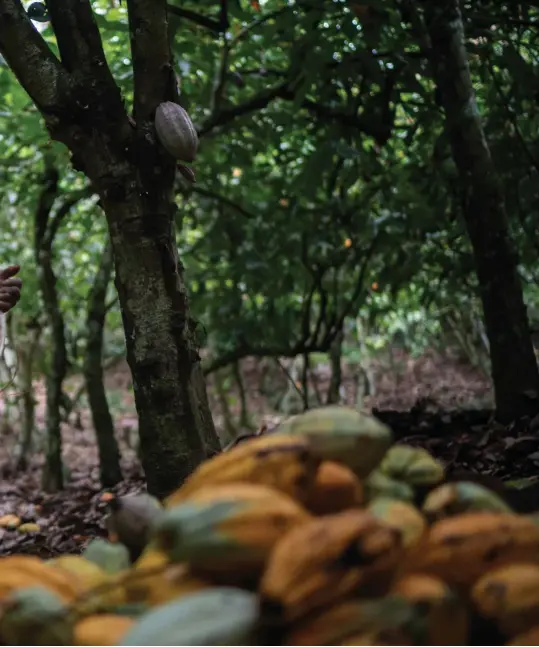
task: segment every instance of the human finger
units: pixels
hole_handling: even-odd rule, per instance
[[[18,265],[12,265],[7,267],[2,270],[0,270],[0,280],[2,280],[10,278],[16,275],[20,270],[20,266]]]
[[[2,280],[1,279],[0,285],[0,289],[3,289],[5,287],[11,287],[16,288],[20,290],[22,287],[23,281],[19,278],[10,278]]]

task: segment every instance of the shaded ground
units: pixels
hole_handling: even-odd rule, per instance
[[[445,461],[449,471],[467,469],[503,478],[522,478],[536,473],[539,465],[539,419],[521,421],[507,428],[492,422],[490,414],[491,394],[488,380],[477,371],[451,358],[428,353],[415,361],[402,353],[393,356],[390,366],[380,363],[374,366],[376,393],[364,401],[393,429],[398,440],[427,447],[432,453]],[[105,505],[99,499],[103,492],[98,481],[97,454],[88,410],[83,405],[63,428],[67,490],[54,495],[43,495],[39,485],[42,457],[37,451],[27,472],[15,473],[12,467],[16,435],[8,424],[3,427],[0,454],[0,515],[14,514],[26,521],[37,522],[41,532],[27,535],[0,527],[0,553],[29,552],[48,557],[61,553],[80,551],[92,537],[105,535],[104,525]],[[128,369],[122,363],[106,376],[106,384],[111,406],[114,412],[126,480],[114,490],[118,493],[134,492],[143,488],[142,474],[136,456],[136,423]],[[266,369],[260,362],[246,361],[243,366],[244,384],[252,424],[273,426],[281,418],[268,406],[268,400],[261,392],[261,373]],[[221,409],[210,380],[210,394],[216,425],[221,429],[224,423]],[[350,404],[355,401],[354,375],[347,374],[344,382],[346,399]],[[42,426],[44,413],[43,388],[36,385],[38,426]],[[232,388],[228,396],[230,413],[236,420],[239,415],[239,398]],[[329,373],[323,367],[317,371],[317,387],[322,391],[327,388]],[[286,388],[287,376],[278,370],[272,379],[275,390]]]

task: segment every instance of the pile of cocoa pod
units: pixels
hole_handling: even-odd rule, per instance
[[[282,423],[275,433],[254,437],[204,462],[178,490],[161,503],[144,494],[114,500],[108,524],[110,540],[94,539],[80,556],[66,555],[47,561],[23,554],[0,558],[0,643],[13,645],[539,645],[539,521],[534,515],[516,514],[498,494],[474,482],[446,482],[443,465],[423,449],[393,443],[391,430],[374,417],[350,408],[331,406],[305,412]]]

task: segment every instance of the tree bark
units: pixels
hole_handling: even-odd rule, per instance
[[[153,122],[157,105],[166,100],[178,101],[175,75],[168,41],[166,0],[127,0],[134,79],[134,121],[127,114],[122,96],[110,72],[89,0],[48,0],[47,6],[61,57],[57,59],[33,26],[19,0],[0,0],[0,51],[41,112],[52,138],[67,145],[72,153],[73,165],[89,177],[105,211],[115,260],[116,282],[125,330],[128,362],[132,373],[136,405],[139,417],[140,449],[149,492],[161,497],[176,489],[206,455],[206,444],[217,443],[198,355],[194,341],[182,266],[178,259],[173,221],[175,162],[157,142]]]
[[[120,464],[120,453],[115,436],[114,424],[107,400],[103,379],[102,355],[103,351],[103,336],[106,317],[106,297],[113,266],[112,246],[107,242],[102,258],[101,263],[88,298],[87,327],[87,336],[83,370],[94,429],[96,434],[99,456],[100,479],[103,487],[112,487],[123,479]]]
[[[458,0],[423,0],[426,25],[430,39],[430,56],[436,82],[446,116],[446,127],[450,138],[453,156],[459,172],[462,191],[463,213],[474,254],[489,344],[497,415],[501,420],[509,420],[524,414],[537,413],[539,390],[539,373],[533,351],[521,284],[517,269],[517,257],[510,238],[503,194],[482,126],[469,71],[462,19]]]
[[[16,464],[18,470],[26,470],[28,466],[28,460],[31,452],[35,427],[35,408],[36,402],[33,385],[35,355],[38,348],[42,331],[41,326],[38,322],[30,321],[24,324],[26,329],[22,340],[17,345],[17,353],[20,363],[19,375],[16,380],[22,396],[21,416],[22,424],[20,446],[17,457]]]
[[[333,341],[330,348],[329,356],[331,371],[330,385],[328,390],[326,404],[336,404],[340,402],[340,392],[342,381],[342,347],[344,339],[344,330],[342,326],[341,329],[336,337]]]
[[[44,183],[35,217],[35,257],[40,288],[42,295],[45,314],[50,328],[50,356],[46,379],[46,436],[45,463],[42,479],[43,489],[47,492],[56,492],[64,487],[63,477],[61,422],[61,408],[63,397],[63,384],[67,371],[67,358],[64,321],[60,308],[56,288],[56,278],[52,263],[52,245],[56,229],[50,218],[51,210],[58,194],[58,172],[53,168],[47,168],[45,172]],[[58,215],[55,222],[59,224]]]

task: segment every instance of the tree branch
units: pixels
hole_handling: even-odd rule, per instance
[[[265,108],[275,99],[281,99],[292,102],[295,98],[295,93],[289,81],[285,81],[264,91],[242,103],[231,107],[225,108],[211,115],[197,130],[200,137],[208,134],[216,128],[227,125],[238,118]],[[300,106],[320,119],[326,121],[338,121],[343,124],[367,135],[376,138],[380,135],[380,127],[377,122],[354,113],[336,110],[308,99],[304,99]]]
[[[284,347],[280,348],[267,346],[253,347],[247,344],[240,344],[238,347],[204,363],[203,368],[204,375],[206,376],[239,360],[249,356],[258,357],[294,357],[302,352],[302,349],[297,346]]]
[[[47,0],[47,6],[52,26],[55,33],[62,62],[66,69],[72,73],[81,69],[99,69],[107,65],[99,30],[95,21],[91,5],[89,0]]]
[[[131,48],[134,74],[134,115],[137,122],[150,121],[158,104],[166,100],[174,99],[176,84],[171,61],[171,55],[168,37],[167,5],[165,0],[127,0]]]
[[[172,15],[185,19],[217,33],[222,33],[228,29],[228,23],[224,23],[187,9],[185,9],[169,4],[168,7],[168,12]]]
[[[260,16],[247,25],[231,40],[230,45],[231,48],[235,47],[236,44],[249,35],[252,30],[270,20],[275,18],[279,15],[285,12],[290,10],[290,6],[284,6]]]
[[[58,105],[63,103],[67,94],[70,80],[68,75],[41,36],[36,30],[19,0],[0,0],[0,52],[19,81],[39,109],[44,113],[54,113]]]
[[[197,194],[207,198],[212,199],[237,211],[239,214],[248,219],[254,219],[257,217],[254,213],[247,211],[244,207],[225,196],[200,186],[190,186],[190,193]]]
[[[43,239],[43,245],[50,249],[52,246],[54,239],[59,228],[63,221],[75,205],[83,199],[91,197],[94,193],[93,188],[89,185],[66,196],[64,201],[50,218],[46,233]]]
[[[216,128],[220,126],[226,125],[237,118],[264,108],[275,99],[280,97],[284,93],[288,86],[288,80],[274,87],[264,91],[241,104],[224,109],[215,114],[211,115],[197,130],[200,137],[209,133]]]

